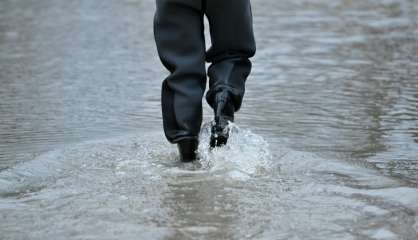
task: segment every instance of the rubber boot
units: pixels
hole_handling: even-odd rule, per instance
[[[226,144],[228,140],[229,136],[229,130],[228,123],[234,121],[234,113],[235,111],[233,103],[230,98],[228,91],[222,91],[217,93],[215,97],[215,103],[214,108],[215,120],[211,129],[211,137],[210,144],[211,148],[220,147]]]
[[[197,154],[196,154],[198,147],[198,141],[195,139],[183,139],[185,140],[180,140],[177,144],[181,161],[184,162],[191,162],[197,159]]]

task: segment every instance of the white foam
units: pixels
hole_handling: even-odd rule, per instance
[[[271,167],[272,156],[269,150],[269,144],[259,135],[254,133],[247,129],[240,128],[236,124],[232,123],[229,124],[230,132],[230,136],[226,145],[222,147],[212,149],[209,147],[211,123],[206,123],[202,128],[199,147],[200,162],[204,168],[212,172],[223,172],[227,171],[229,176],[235,178],[245,178],[261,174]]]

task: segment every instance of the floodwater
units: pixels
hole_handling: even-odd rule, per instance
[[[253,9],[258,51],[254,61],[253,73],[248,81],[245,102],[232,129],[230,145],[211,153],[208,148],[208,126],[203,126],[200,149],[201,161],[193,164],[181,164],[176,158],[176,147],[168,144],[163,136],[159,101],[161,81],[166,74],[156,55],[152,32],[153,0],[86,1],[18,0],[1,0],[0,8],[0,239],[418,239],[418,0],[360,0],[310,1],[253,0]],[[211,110],[205,104],[205,123],[211,120]]]

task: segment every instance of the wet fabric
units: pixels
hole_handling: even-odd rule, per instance
[[[216,92],[226,91],[230,93],[236,112],[240,109],[245,90],[245,82],[251,70],[251,63],[248,59],[255,54],[256,48],[254,38],[250,0],[156,0],[157,8],[154,21],[154,34],[159,56],[163,64],[170,72],[169,76],[162,83],[162,112],[165,135],[170,142],[175,143],[183,139],[192,138],[197,138],[202,121],[202,100],[205,90],[207,77],[209,77],[209,90],[206,95],[207,102],[213,109]],[[206,52],[204,33],[204,15],[209,21],[211,40],[211,47]],[[205,61],[211,63],[206,74]]]

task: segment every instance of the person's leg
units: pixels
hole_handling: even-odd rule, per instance
[[[165,67],[169,70],[170,74],[164,81],[162,87],[162,110],[164,130],[167,139],[172,143],[178,143],[184,140],[197,139],[199,134],[202,120],[202,98],[204,93],[206,82],[205,57],[205,50],[202,2],[201,0],[156,0],[157,6],[154,22],[154,31],[156,44],[160,58]]]
[[[207,101],[214,110],[216,126],[212,130],[212,136],[217,135],[222,138],[222,132],[225,133],[224,129],[228,121],[233,121],[234,117],[234,113],[240,109],[245,90],[245,82],[251,70],[251,63],[248,59],[255,54],[256,48],[253,31],[252,15],[250,3],[250,0],[205,0],[205,12],[209,21],[212,45],[206,55],[206,60],[212,64],[208,69],[209,83],[209,90],[206,96]],[[227,135],[222,139],[217,139],[215,145],[221,145],[226,143]]]

